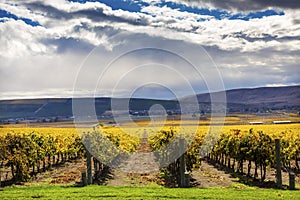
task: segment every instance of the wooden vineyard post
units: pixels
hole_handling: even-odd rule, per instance
[[[291,190],[295,190],[295,174],[293,173],[289,173],[289,189]]]
[[[281,166],[280,150],[280,141],[279,139],[275,139],[275,146],[276,162],[276,174],[277,184],[277,188],[281,189],[282,187],[282,181]]]
[[[83,171],[82,174],[82,186],[86,186],[87,184],[87,180],[86,171]]]
[[[179,145],[180,153],[184,152],[183,153],[180,157],[179,159],[180,161],[180,187],[189,187],[189,174],[184,171],[186,171],[185,160],[185,140],[184,138],[180,138],[179,143]]]
[[[87,183],[88,185],[92,184],[92,168],[91,159],[91,155],[89,151],[86,151],[87,161]]]

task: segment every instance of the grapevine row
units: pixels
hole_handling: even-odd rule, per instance
[[[276,138],[280,139],[281,147],[281,161],[283,164],[285,170],[290,171],[292,170],[296,172],[300,170],[299,167],[298,158],[300,154],[300,138],[298,134],[289,133],[289,134],[284,133],[276,135],[269,135],[261,131],[255,132],[252,128],[247,132],[243,132],[238,129],[232,129],[229,133],[225,133],[221,134],[211,153],[208,155],[210,158],[223,165],[225,165],[234,170],[243,174],[243,166],[244,162],[248,162],[247,171],[247,176],[251,176],[251,171],[252,163],[254,163],[254,173],[253,177],[256,178],[258,177],[258,168],[260,168],[261,174],[261,180],[264,181],[266,177],[266,170],[268,166],[275,168],[275,140]],[[292,167],[291,162],[295,163],[295,167]],[[237,163],[237,169],[234,169],[235,163]]]
[[[79,137],[77,135],[73,134],[66,136],[43,135],[36,132],[26,133],[10,132],[0,138],[0,155],[1,163],[7,167],[10,167],[13,180],[18,181],[26,181],[30,179],[31,175],[37,173],[35,172],[40,172],[41,168],[44,170],[51,167],[52,164],[57,164],[61,162],[65,162],[66,160],[78,158],[82,154],[84,149]]]
[[[281,147],[281,160],[285,170],[290,171],[299,172],[300,140],[300,135],[296,132],[285,132],[274,134],[267,134],[262,131],[255,131],[251,129],[248,131],[242,131],[238,129],[232,129],[220,134],[212,149],[208,151],[206,156],[210,159],[235,171],[241,173],[247,173],[248,176],[251,176],[251,170],[254,165],[254,171],[253,178],[258,178],[258,169],[260,168],[261,175],[261,180],[264,181],[266,177],[266,171],[268,166],[275,168],[275,144],[274,140],[277,138],[280,139]],[[161,163],[167,162],[172,163],[162,170],[164,170],[173,177],[178,178],[179,166],[178,160],[174,155],[174,150],[178,149],[178,143],[175,139],[179,137],[171,128],[170,131],[161,131],[155,135],[149,138],[149,142],[153,149],[157,151],[161,149],[159,157]],[[203,132],[198,132],[189,146],[185,154],[186,168],[189,172],[201,165],[201,158],[199,154],[201,148],[206,134]],[[165,148],[173,139],[173,146],[169,146],[169,150]],[[243,171],[245,162],[247,162],[247,172]],[[209,140],[208,136],[205,140]]]

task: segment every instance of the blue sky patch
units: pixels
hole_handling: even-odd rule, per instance
[[[182,12],[187,12],[196,14],[205,15],[213,16],[218,19],[222,19],[223,17],[221,16],[225,16],[229,13],[228,12],[220,10],[210,10],[206,8],[199,8],[187,6],[185,5],[172,2],[168,2],[162,1],[162,3],[156,4],[157,6],[161,7],[166,6],[170,8],[178,10]]]
[[[33,26],[39,26],[41,25],[37,22],[33,21],[32,20],[27,18],[19,17],[11,13],[4,10],[1,10],[0,8],[0,18],[0,22],[4,22],[4,20],[2,19],[1,18],[7,18],[11,18],[15,20],[21,20],[25,22],[27,24]]]
[[[124,0],[68,0],[71,2],[77,2],[81,3],[92,2],[98,2],[103,3],[112,8],[112,10],[116,10],[120,9],[125,11],[134,12],[140,12],[142,8],[142,7],[150,5],[148,3],[140,1]]]
[[[242,13],[235,14],[228,17],[227,18],[231,20],[235,20],[238,19],[247,21],[251,19],[260,19],[267,16],[284,15],[284,12],[279,12],[272,10],[264,10],[266,11],[252,12],[251,12],[245,15],[246,14],[240,14]]]

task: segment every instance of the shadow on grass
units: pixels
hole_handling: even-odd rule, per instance
[[[9,180],[1,181],[1,187],[12,186],[10,185],[17,184],[21,184],[12,179]]]

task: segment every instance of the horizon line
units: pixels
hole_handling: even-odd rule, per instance
[[[40,95],[42,96],[21,97],[3,98],[3,100],[0,96],[0,101],[4,101],[21,100],[33,100],[52,99],[69,99],[78,98],[76,99],[85,98],[96,98],[123,99],[139,99],[158,100],[167,100],[171,101],[172,100],[176,100],[173,98],[167,98],[147,97],[120,97],[100,96],[79,96],[75,97],[69,96],[64,97],[62,96],[50,96],[44,95],[46,96]],[[271,88],[275,88],[294,87],[299,87],[300,85],[300,84],[293,84],[289,85],[269,86],[265,86],[245,87],[241,87],[225,89],[224,91],[219,91],[207,92],[209,91],[197,93],[196,95],[201,95],[215,93],[231,91],[236,90],[247,90],[252,89]],[[178,98],[177,99],[192,96],[190,95],[186,95]]]

